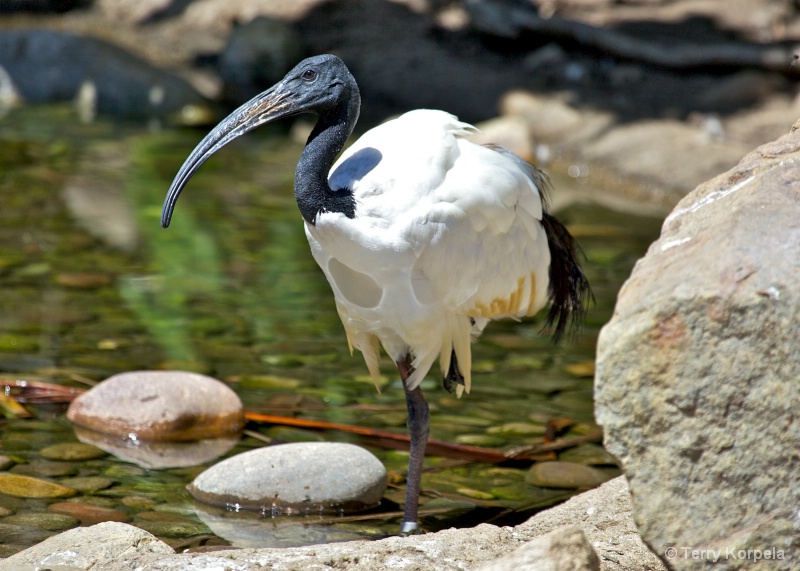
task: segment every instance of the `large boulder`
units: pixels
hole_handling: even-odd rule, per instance
[[[274,19],[263,17],[258,17],[248,22],[234,27],[227,41],[225,48],[218,58],[217,65],[219,74],[224,83],[223,94],[226,100],[235,107],[276,83],[303,58],[299,40],[295,31],[288,23]]]
[[[119,47],[91,37],[85,37],[44,29],[0,30],[0,66],[20,97],[28,103],[50,103],[76,100],[88,120],[96,112],[132,119],[171,117],[180,120],[187,106],[193,106],[200,115],[209,116],[208,102],[185,80],[132,55]]]
[[[800,132],[795,131],[748,154],[736,167],[702,185],[682,200],[664,223],[661,236],[650,248],[620,292],[613,318],[601,333],[598,344],[596,383],[596,416],[606,433],[606,447],[622,461],[634,500],[635,518],[645,541],[674,569],[699,568],[716,558],[719,569],[752,569],[756,558],[774,570],[800,566],[799,506],[800,502],[800,424],[796,419],[800,404],[800,201]]]

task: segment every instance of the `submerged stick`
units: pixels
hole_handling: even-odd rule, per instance
[[[429,439],[426,452],[430,455],[487,463],[500,463],[511,460],[522,460],[533,461],[551,458],[536,456],[544,453],[571,447],[581,443],[596,441],[602,439],[602,434],[599,430],[592,433],[529,446],[522,448],[518,448],[511,452],[503,452],[493,449]],[[382,441],[387,445],[394,443],[407,446],[410,440],[408,435],[378,429],[317,420],[253,413],[246,413],[245,418],[250,421],[319,430],[333,430],[368,437],[378,442]]]

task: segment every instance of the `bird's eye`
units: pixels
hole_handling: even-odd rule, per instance
[[[315,80],[317,76],[317,72],[315,70],[311,69],[306,69],[302,74],[301,76],[303,80],[307,82],[311,82]]]

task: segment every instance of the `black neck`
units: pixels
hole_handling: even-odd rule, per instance
[[[310,224],[315,225],[318,214],[325,212],[339,212],[350,218],[355,217],[355,201],[351,189],[331,189],[328,182],[328,176],[331,166],[355,127],[359,115],[360,99],[356,91],[355,96],[321,113],[297,165],[294,186],[296,199],[303,218]]]

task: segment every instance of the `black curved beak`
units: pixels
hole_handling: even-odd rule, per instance
[[[168,191],[162,209],[161,224],[165,229],[169,226],[177,199],[191,177],[208,158],[231,141],[265,123],[295,114],[300,111],[294,103],[291,92],[281,82],[258,95],[238,108],[222,121],[209,133],[202,140],[194,149],[178,171]]]

